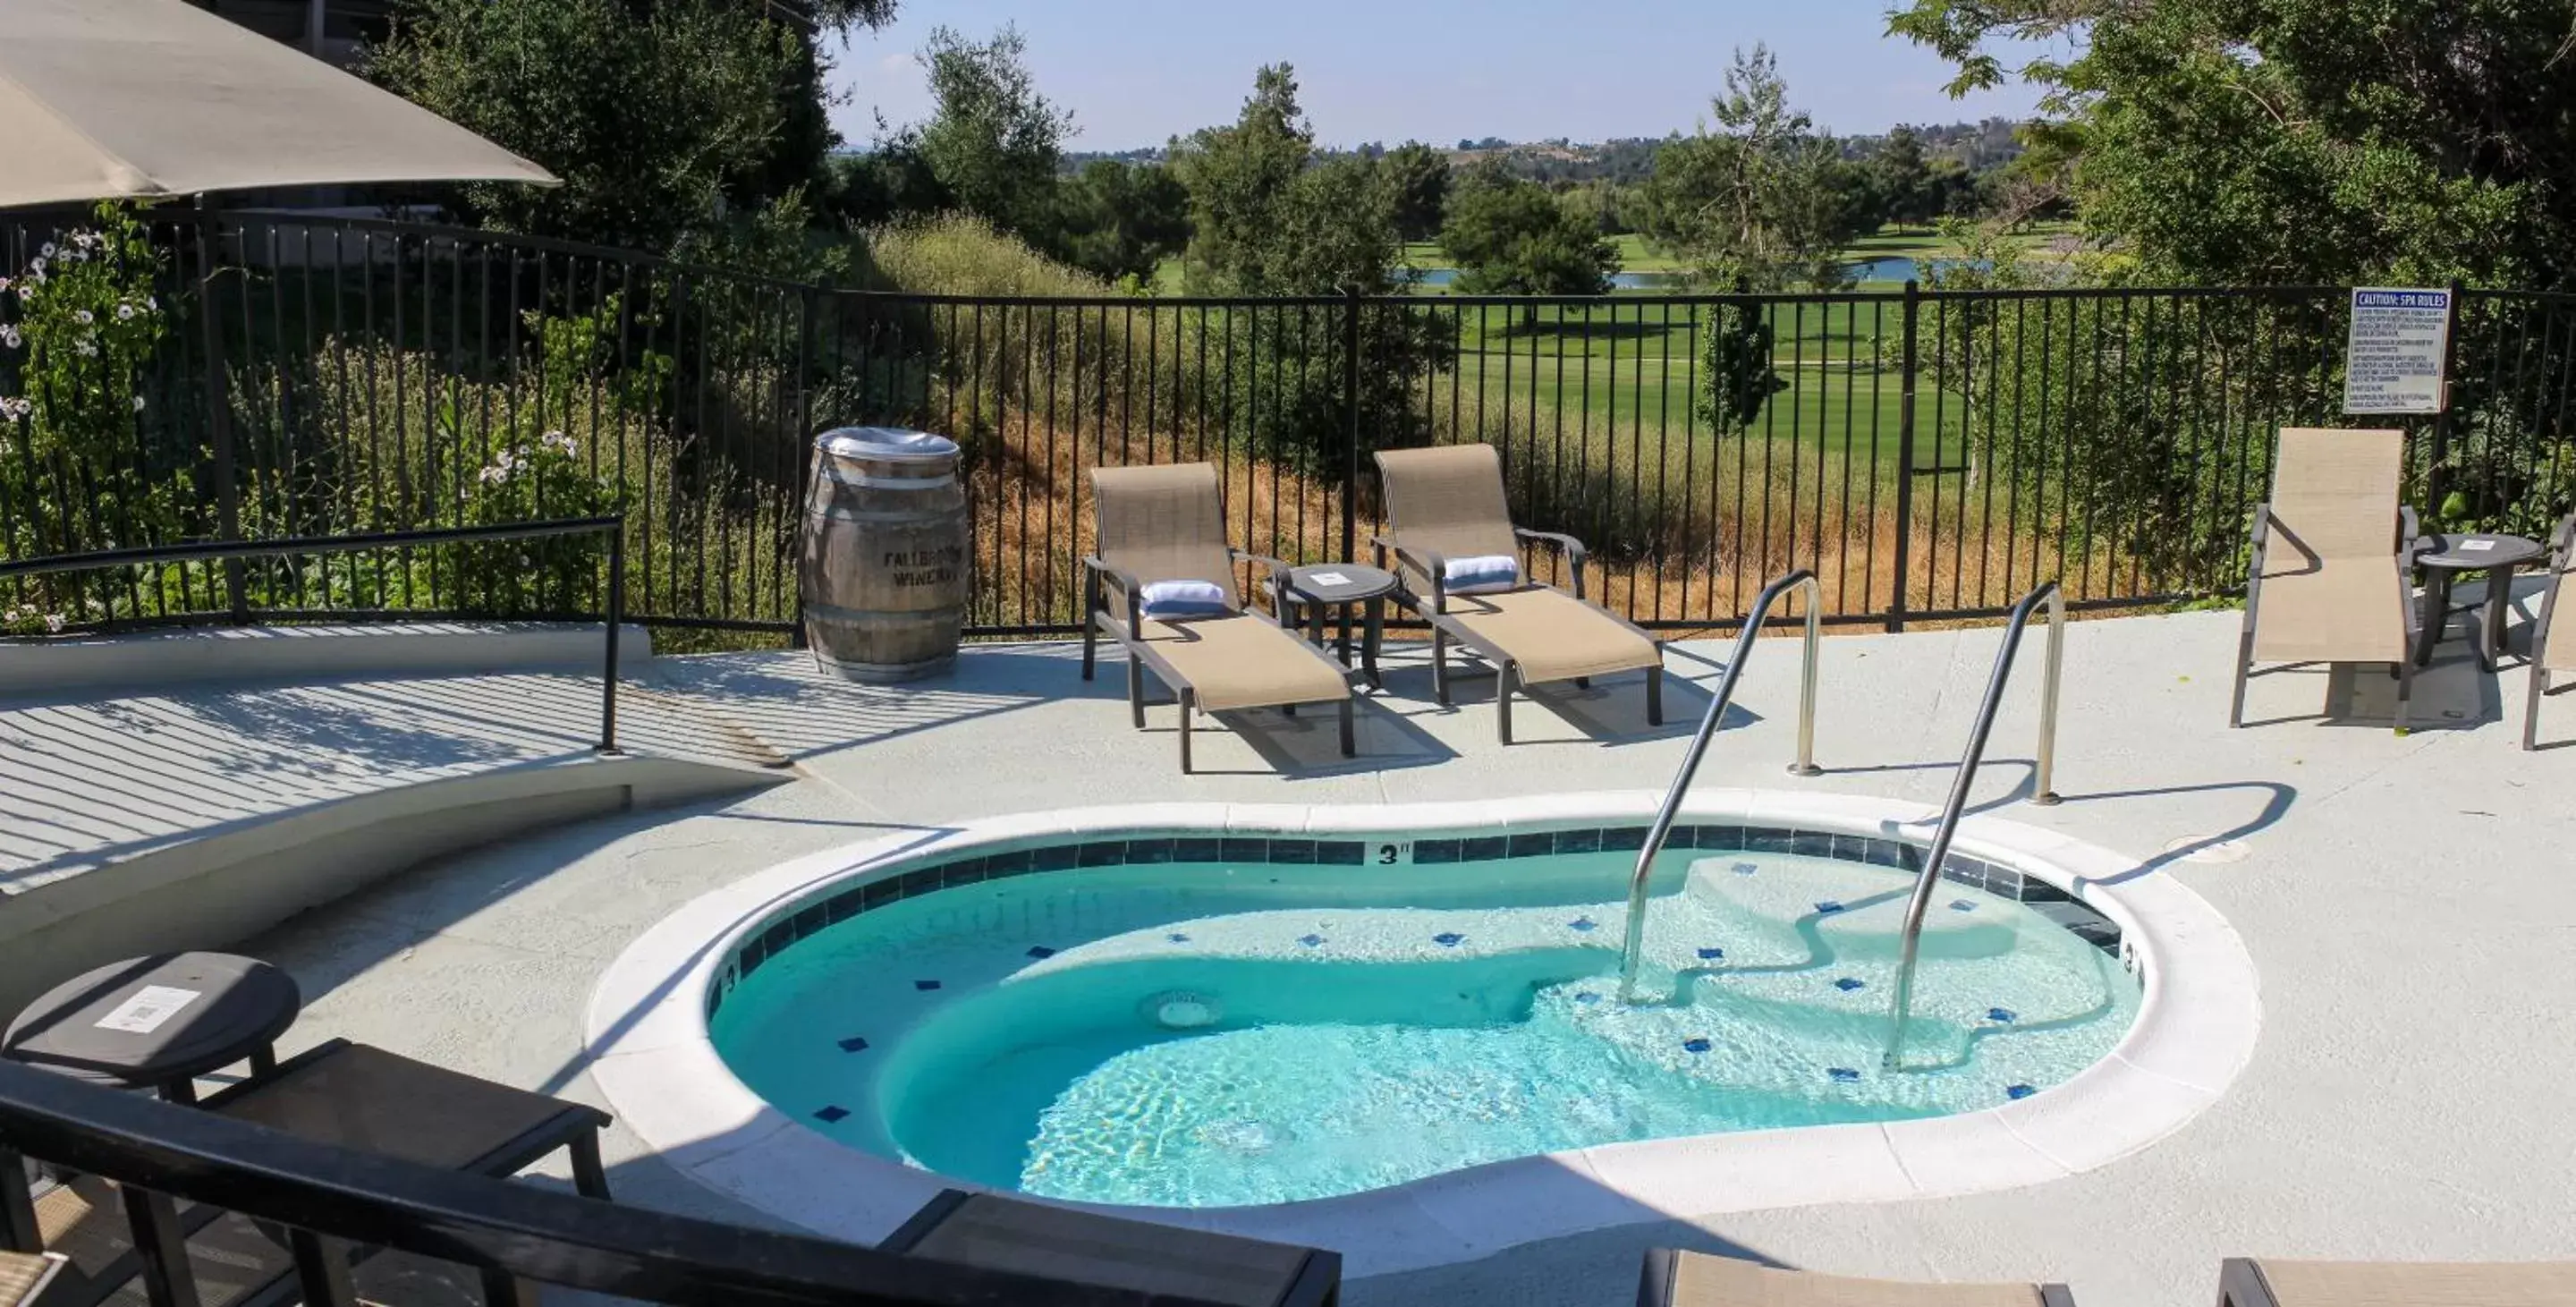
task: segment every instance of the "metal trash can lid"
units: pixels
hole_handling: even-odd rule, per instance
[[[937,462],[955,459],[960,447],[947,437],[908,429],[864,426],[836,428],[816,437],[817,448],[831,455],[894,462]]]

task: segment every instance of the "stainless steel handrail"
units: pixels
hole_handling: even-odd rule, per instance
[[[1655,857],[1661,852],[1687,791],[1730,702],[1742,670],[1774,602],[1792,586],[1803,590],[1805,616],[1804,653],[1797,759],[1788,769],[1794,774],[1812,777],[1820,772],[1813,760],[1814,728],[1821,629],[1821,585],[1812,571],[1798,568],[1778,578],[1761,590],[1748,614],[1733,653],[1639,853],[1631,883],[1622,962],[1620,997],[1631,1002],[1641,957],[1650,873]]]
[[[2048,609],[2049,637],[2032,803],[2045,806],[2060,802],[2052,786],[2054,746],[2062,668],[2065,602],[2057,582],[2051,580],[2030,591],[2014,606],[1960,765],[1909,901],[1904,919],[1889,1046],[1883,1062],[1888,1069],[1898,1068],[1910,1007],[1922,924],[1984,753],[2023,634],[2035,609],[2045,600]]]

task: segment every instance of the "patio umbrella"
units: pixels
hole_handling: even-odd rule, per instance
[[[0,0],[0,207],[314,184],[407,181],[509,180],[553,185],[553,175],[453,123],[297,50],[178,0]]]

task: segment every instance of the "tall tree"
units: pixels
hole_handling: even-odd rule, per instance
[[[1377,293],[1400,286],[1400,242],[1392,197],[1376,161],[1353,155],[1317,160],[1311,128],[1298,103],[1293,69],[1285,64],[1262,68],[1235,124],[1202,129],[1172,147],[1170,165],[1191,196],[1193,232],[1186,259],[1186,275],[1192,290],[1235,295],[1316,294],[1351,288]]]
[[[1772,53],[1759,44],[1749,53],[1739,50],[1712,108],[1718,127],[1668,141],[1656,156],[1654,175],[1644,189],[1643,231],[1655,242],[1686,257],[1703,280],[1771,290],[1798,280],[1838,280],[1835,252],[1855,234],[1856,210],[1836,192],[1843,166],[1837,145],[1812,133],[1810,117],[1790,105]]]
[[[378,83],[550,168],[566,183],[551,190],[499,184],[464,187],[462,201],[474,219],[509,230],[658,249],[714,226],[724,208],[754,208],[781,198],[818,173],[829,136],[794,127],[793,118],[820,120],[820,70],[812,45],[815,28],[779,19],[768,7],[733,0],[403,0],[387,43],[370,52],[366,71]],[[822,17],[829,22],[879,23],[892,15],[890,0],[842,0]]]
[[[1615,247],[1601,236],[1597,221],[1560,201],[1542,185],[1515,176],[1490,161],[1471,172],[1450,199],[1440,238],[1444,250],[1461,270],[1456,289],[1468,294],[1593,295],[1606,294],[1620,263]]]
[[[1917,225],[1929,223],[1942,212],[1929,165],[1919,136],[1910,125],[1900,124],[1891,131],[1869,163],[1888,220],[1901,225]]]
[[[1441,230],[1452,181],[1450,164],[1445,154],[1421,142],[1409,141],[1385,153],[1381,161],[1392,193],[1396,225],[1402,238],[1410,242],[1433,239]]]
[[[917,155],[952,207],[986,218],[1002,229],[1041,243],[1056,212],[1055,195],[1063,142],[1074,133],[1073,117],[1040,95],[1025,64],[1026,42],[1016,27],[1007,25],[986,42],[972,42],[947,26],[934,29],[918,58],[927,75],[936,108],[931,118],[902,138],[898,149]]]
[[[2016,75],[2043,88],[2067,187],[2089,234],[2133,257],[2140,276],[2193,282],[2347,284],[2389,279],[2421,283],[2451,278],[2560,287],[2576,284],[2576,79],[2566,75],[2571,19],[2566,4],[2495,0],[1915,0],[1892,17],[1891,30],[1934,49],[1958,66],[1954,92],[1994,86]],[[2036,38],[2074,46],[2074,56],[2007,68],[2002,51]]]

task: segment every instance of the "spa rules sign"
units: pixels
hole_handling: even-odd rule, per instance
[[[2352,292],[2343,409],[2347,414],[2428,414],[2441,412],[2446,404],[2445,368],[2452,293],[2441,289],[2359,288]]]

